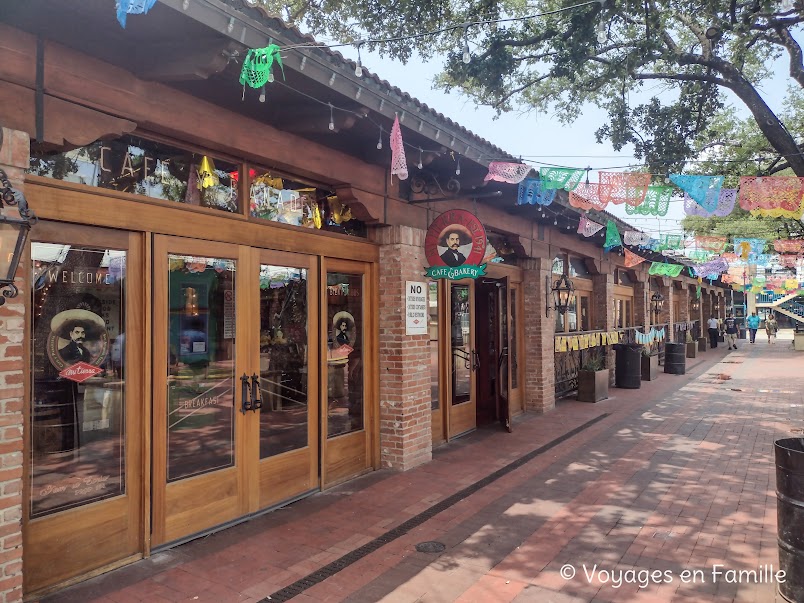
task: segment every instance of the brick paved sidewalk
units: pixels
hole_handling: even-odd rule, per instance
[[[594,405],[565,400],[547,415],[527,415],[515,424],[513,435],[485,428],[437,450],[431,463],[406,473],[379,471],[230,529],[159,554],[47,598],[46,602],[131,601],[252,602],[274,600],[310,601],[393,602],[651,602],[655,601],[772,602],[777,597],[774,584],[733,583],[725,574],[713,580],[712,567],[722,563],[722,570],[754,570],[772,564],[778,569],[773,441],[804,425],[804,355],[796,356],[784,338],[772,347],[760,339],[754,346],[742,341],[738,350],[730,353],[722,347],[689,360],[686,376],[665,375],[637,390],[611,389],[609,399]],[[659,570],[662,583],[634,584],[640,570]],[[298,581],[341,559],[324,572],[330,576],[311,587]],[[446,546],[442,553],[416,552],[415,544],[434,540]],[[342,558],[360,547],[371,552],[358,559]],[[560,570],[571,563],[576,576],[565,580]],[[615,580],[626,570],[633,571],[621,586]],[[295,583],[300,593],[292,597],[287,587]],[[681,583],[686,569],[690,583]]]

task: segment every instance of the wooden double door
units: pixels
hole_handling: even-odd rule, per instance
[[[448,326],[449,342],[447,414],[448,437],[453,438],[472,430],[480,425],[498,422],[509,432],[512,427],[512,387],[517,381],[511,374],[517,369],[511,358],[512,341],[516,346],[516,339],[511,332],[511,317],[515,315],[516,305],[511,302],[511,282],[504,276],[496,279],[484,278],[477,281],[466,280],[447,283]]]
[[[363,303],[369,294],[368,266],[358,263],[202,241],[157,236],[154,245],[153,439],[153,511],[152,546],[172,543],[356,475],[370,467],[366,357],[372,331]]]
[[[372,294],[372,264],[217,242],[42,222],[32,247],[34,336],[27,456],[24,575],[26,592],[36,592],[147,555],[152,549],[174,544],[360,474],[373,466],[373,405],[376,320],[368,310]]]

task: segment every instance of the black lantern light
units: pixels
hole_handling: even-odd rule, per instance
[[[0,289],[3,293],[0,297],[0,305],[4,304],[6,298],[13,298],[18,294],[18,290],[14,282],[16,271],[25,247],[25,243],[31,226],[36,222],[37,218],[28,207],[26,199],[21,192],[14,190],[11,186],[6,173],[0,168]],[[19,217],[7,214],[11,207],[17,207]]]
[[[574,285],[565,273],[564,274],[552,284],[551,290],[553,298],[553,308],[561,314],[565,314],[568,309],[574,302],[575,294]],[[549,300],[546,304],[546,309],[548,316],[550,307]]]
[[[698,303],[697,299],[692,302],[691,306],[693,311],[698,311],[700,306],[699,301]]]
[[[651,300],[652,308],[654,316],[654,322],[658,322],[658,318],[661,311],[664,305],[664,296],[657,291],[651,296]]]

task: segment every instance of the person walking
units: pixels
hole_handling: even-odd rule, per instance
[[[768,344],[774,344],[776,340],[776,336],[778,329],[778,323],[775,318],[774,314],[770,314],[765,322],[765,327],[768,339]]]
[[[717,347],[718,338],[719,322],[716,316],[712,315],[710,319],[709,318],[707,322],[710,341],[710,347],[713,348]]]
[[[738,331],[736,319],[730,314],[724,321],[725,326],[726,338],[728,345],[729,350],[733,349],[737,349],[736,343],[738,334]]]
[[[756,336],[758,328],[759,328],[760,320],[755,311],[747,319],[747,325],[749,330],[750,336],[750,343],[755,343]]]

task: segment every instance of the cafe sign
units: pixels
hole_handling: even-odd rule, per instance
[[[483,262],[487,245],[485,229],[476,216],[465,210],[449,210],[436,218],[429,227],[425,239],[425,254],[430,267],[426,268],[426,276],[430,278],[457,280],[467,278],[475,279],[484,275],[486,266]]]

